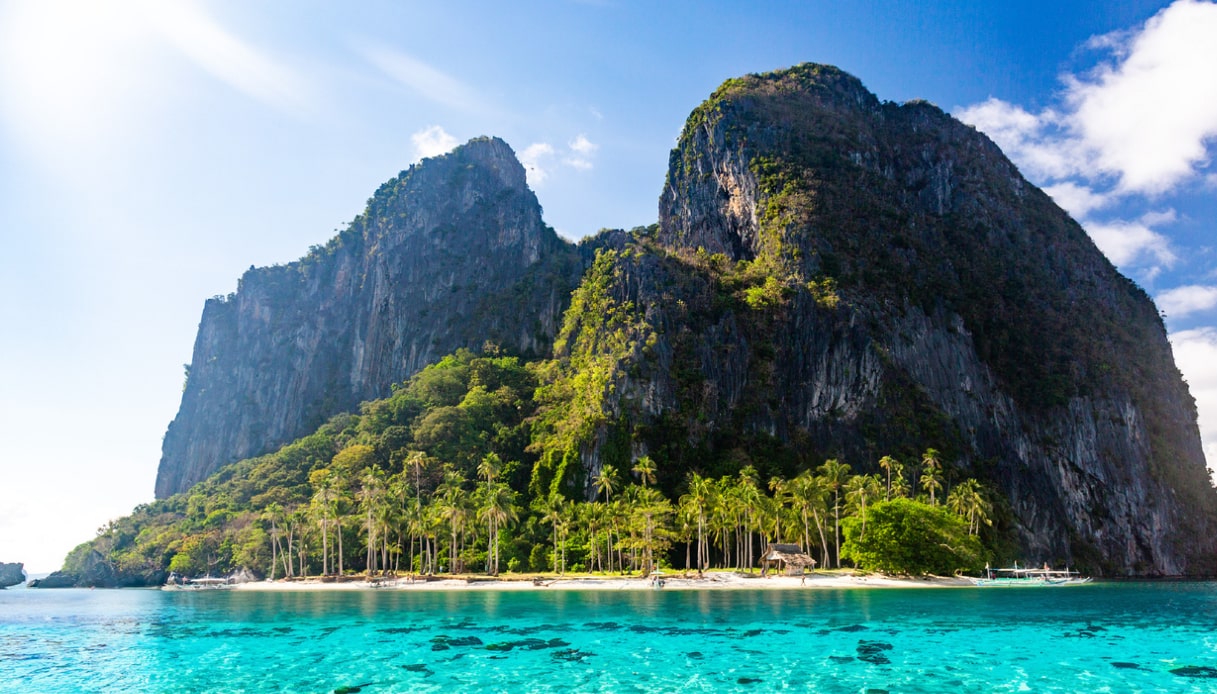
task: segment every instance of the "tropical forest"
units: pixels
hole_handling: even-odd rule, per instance
[[[270,579],[347,576],[536,573],[644,574],[658,568],[701,572],[721,568],[754,572],[768,543],[797,543],[825,569],[846,567],[902,574],[944,574],[977,570],[1003,546],[1000,520],[1005,513],[996,495],[974,479],[955,479],[940,453],[930,445],[916,458],[856,461],[785,456],[744,460],[732,474],[712,474],[725,463],[712,457],[681,475],[665,474],[664,460],[621,441],[588,468],[579,461],[580,439],[608,415],[596,407],[615,376],[605,361],[571,350],[573,331],[592,312],[608,324],[621,318],[591,274],[573,298],[557,359],[527,361],[487,344],[479,354],[463,349],[422,370],[385,398],[364,403],[358,412],[336,415],[314,432],[271,453],[232,464],[185,492],[137,507],[131,515],[109,523],[68,557],[64,571],[80,573],[100,561],[118,575],[159,582],[169,571],[184,576],[223,575],[242,569]]]

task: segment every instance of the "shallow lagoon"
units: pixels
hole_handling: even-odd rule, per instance
[[[821,692],[1132,691],[1209,692],[1217,690],[1217,583],[1135,583],[1040,589],[867,589],[831,590],[423,592],[85,591],[0,590],[0,691],[325,692],[359,687],[362,692],[547,691],[817,691]]]

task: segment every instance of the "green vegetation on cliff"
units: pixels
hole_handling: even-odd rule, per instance
[[[132,515],[110,523],[69,557],[64,570],[74,573],[98,557],[120,575],[157,578],[169,570],[188,575],[227,573],[241,568],[276,577],[359,572],[638,571],[659,565],[684,566],[681,557],[696,547],[701,569],[713,565],[752,568],[767,542],[799,541],[826,565],[836,565],[835,555],[850,557],[850,518],[870,519],[877,502],[913,493],[899,463],[887,458],[887,477],[849,474],[848,465],[804,469],[794,477],[762,479],[752,465],[714,479],[693,468],[676,483],[655,486],[668,460],[629,456],[627,440],[621,457],[589,478],[581,464],[554,471],[551,461],[578,455],[608,420],[603,394],[614,387],[616,364],[592,356],[574,326],[598,313],[614,350],[645,349],[624,336],[646,330],[616,314],[603,284],[607,262],[591,272],[568,316],[563,358],[525,363],[488,347],[481,356],[462,350],[423,370],[387,398],[365,403],[358,414],[339,415],[311,434],[270,454],[232,464],[185,493],[138,507]],[[923,500],[912,504],[957,517],[964,528],[969,512],[987,521],[993,510],[983,493],[971,507],[931,506],[932,486],[922,474]],[[951,569],[974,568],[971,544]],[[968,529],[970,544],[985,526],[979,520]],[[836,523],[840,522],[847,541],[842,551]],[[898,562],[881,567],[901,571]]]
[[[251,569],[276,576],[358,571],[641,570],[656,564],[751,567],[767,541],[797,541],[831,567],[841,562],[905,573],[975,568],[982,558],[1060,562],[1103,573],[1176,574],[1211,571],[1217,500],[1204,468],[1193,401],[1174,366],[1160,319],[1148,297],[1108,262],[1076,223],[1024,179],[991,141],[931,105],[882,103],[855,78],[828,66],[804,65],[728,81],[691,115],[672,156],[655,227],[606,232],[567,248],[547,228],[506,143],[484,140],[461,156],[436,159],[380,190],[359,222],[365,249],[348,233],[300,263],[311,301],[298,304],[276,270],[248,275],[236,302],[212,302],[183,398],[184,416],[166,437],[191,465],[163,465],[158,491],[181,491],[112,524],[70,559],[91,572],[101,564],[126,575]],[[312,431],[275,452],[215,468],[270,444],[221,455],[253,440],[281,442]],[[332,282],[351,288],[351,298],[323,311]],[[508,239],[517,259],[508,264],[495,239]],[[417,204],[419,227],[398,228]]]

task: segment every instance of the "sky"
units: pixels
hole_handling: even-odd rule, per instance
[[[360,212],[378,185],[415,162],[483,134],[503,137],[524,162],[549,224],[572,241],[599,230],[653,223],[670,151],[689,112],[726,78],[812,61],[840,66],[885,100],[927,99],[990,135],[1029,178],[1078,219],[1112,262],[1153,296],[1164,316],[1178,363],[1197,401],[1207,458],[1217,465],[1217,262],[1211,240],[1217,230],[1217,78],[1217,4],[1199,1],[1043,2],[657,2],[548,0],[529,3],[281,0],[0,0],[0,561],[22,561],[31,573],[55,571],[71,548],[152,496],[161,439],[176,410],[205,298],[231,292],[246,268],[293,261],[329,238]]]

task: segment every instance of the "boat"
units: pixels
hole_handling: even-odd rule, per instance
[[[982,578],[971,578],[972,582],[979,587],[1037,587],[1082,585],[1091,581],[1091,577],[1083,577],[1078,572],[1067,569],[1061,570],[1050,569],[1046,564],[1043,568],[1035,568],[1019,567],[1016,562],[1013,567],[994,569],[986,566],[986,575]]]
[[[196,578],[181,578],[172,573],[170,578],[162,588],[166,590],[212,590],[229,589],[235,587],[231,579],[207,576]]]

